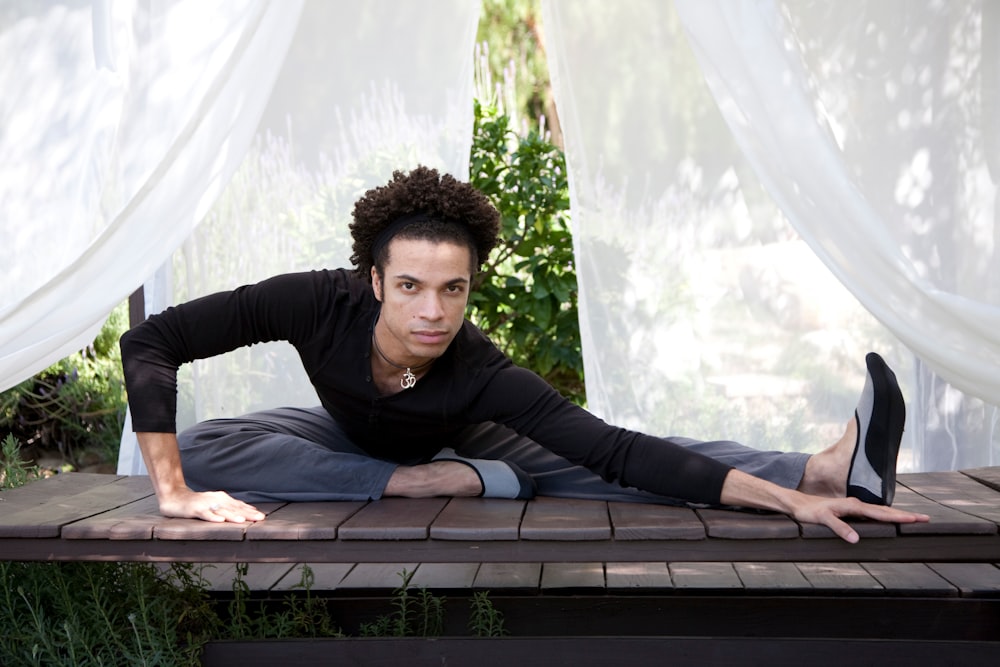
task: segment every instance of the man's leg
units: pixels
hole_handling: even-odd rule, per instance
[[[178,435],[183,468],[188,485],[196,491],[223,490],[244,502],[368,500],[388,496],[412,497],[453,496],[474,496],[509,497],[501,471],[492,468],[506,468],[508,476],[515,477],[507,465],[497,462],[464,462],[445,460],[406,466],[374,458],[355,445],[322,407],[308,409],[284,408],[253,413],[237,418],[212,420],[200,423]]]
[[[670,504],[685,504],[678,500],[605,481],[586,468],[576,465],[503,426],[494,424],[484,424],[466,428],[455,447],[456,453],[470,458],[499,459],[513,463],[530,475],[536,483],[538,495],[561,497]],[[802,481],[809,458],[809,454],[762,451],[728,441],[705,442],[682,438],[670,438],[671,441],[731,465],[745,472],[789,488],[796,488]]]
[[[322,407],[310,409],[285,408],[254,413],[239,418],[212,420],[198,424],[178,435],[183,469],[187,483],[195,490],[223,490],[246,502],[360,500],[380,497],[397,468],[397,464],[373,458],[352,443]]]

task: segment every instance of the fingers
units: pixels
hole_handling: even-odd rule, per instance
[[[200,506],[197,512],[198,517],[211,522],[225,522],[242,523],[248,521],[259,521],[265,518],[264,514],[251,505],[233,498],[223,492],[203,494],[204,498],[200,500]]]
[[[894,523],[907,523],[926,522],[931,519],[928,515],[880,505],[869,504],[853,498],[845,500],[854,501],[843,515],[861,516],[875,520]]]
[[[860,538],[857,532],[848,524],[835,515],[831,515],[824,523],[828,527],[839,537],[849,543],[854,544],[858,542]]]
[[[930,520],[929,515],[865,503],[855,498],[838,498],[836,499],[822,499],[812,507],[813,511],[807,513],[801,517],[808,521],[826,525],[839,537],[852,544],[857,543],[860,539],[858,533],[841,517],[862,517],[879,521],[895,523],[906,523],[925,522]],[[807,518],[811,514],[812,518]]]

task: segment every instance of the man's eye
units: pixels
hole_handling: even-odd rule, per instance
[[[403,290],[409,291],[414,289],[415,288],[415,284],[411,282],[404,282],[401,286]]]

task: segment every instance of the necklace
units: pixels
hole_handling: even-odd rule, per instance
[[[381,349],[373,331],[372,339],[373,345],[381,358],[392,367],[405,371],[400,381],[400,385],[402,389],[409,389],[415,386],[417,379],[415,375],[412,371],[416,370],[418,371],[430,365],[434,360],[433,358],[426,362],[418,366],[413,367],[400,365],[389,359]]]

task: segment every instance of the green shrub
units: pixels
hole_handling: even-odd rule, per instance
[[[517,364],[535,371],[564,395],[581,404],[585,401],[584,375],[577,305],[578,292],[569,219],[569,195],[564,154],[548,140],[541,127],[522,136],[514,131],[497,95],[475,101],[475,122],[470,164],[470,182],[490,197],[502,217],[502,242],[485,263],[480,285],[471,295],[469,317]]]
[[[218,621],[203,589],[193,586],[178,586],[151,564],[125,563],[38,563],[0,562],[0,655],[5,666],[32,665],[198,665],[202,644],[214,633]],[[192,566],[175,566],[179,572]]]
[[[112,312],[93,343],[85,349],[58,362],[35,376],[0,394],[0,428],[21,442],[22,446],[36,453],[55,452],[75,470],[95,462],[116,463],[124,420],[126,403],[118,339],[127,327],[127,304],[122,303]]]
[[[9,489],[21,486],[38,476],[38,468],[24,460],[20,444],[10,433],[4,438],[0,452],[0,489]]]

